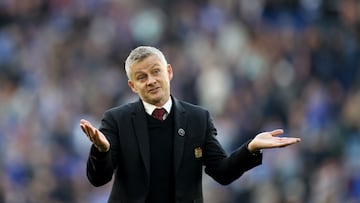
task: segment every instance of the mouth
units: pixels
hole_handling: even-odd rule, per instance
[[[154,87],[156,88],[152,88],[147,91],[152,94],[157,93],[157,91],[161,88],[159,87]]]

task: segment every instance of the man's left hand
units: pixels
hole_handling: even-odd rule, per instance
[[[248,150],[253,153],[262,149],[273,148],[286,147],[286,146],[294,144],[300,142],[301,140],[300,138],[286,137],[277,137],[285,132],[281,129],[277,129],[269,132],[264,132],[257,135],[256,136],[248,145]]]

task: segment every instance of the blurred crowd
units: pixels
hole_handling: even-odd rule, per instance
[[[104,110],[139,98],[128,87],[123,63],[131,50],[139,45],[152,45],[162,50],[173,68],[172,92],[175,97],[206,107],[211,113],[219,133],[218,137],[228,153],[261,131],[281,128],[285,129],[285,136],[300,137],[303,142],[286,148],[265,150],[263,164],[246,173],[238,180],[227,186],[221,186],[204,174],[204,194],[206,203],[360,203],[360,1],[356,0],[181,0],[170,1],[164,0],[145,1],[135,0],[0,0],[0,203],[105,203],[111,188],[111,183],[99,188],[92,187],[86,177],[85,167],[90,144],[79,128],[80,118],[86,118],[98,126]]]

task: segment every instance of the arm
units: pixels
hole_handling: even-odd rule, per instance
[[[82,119],[80,122],[80,126],[82,130],[93,144],[91,147],[89,156],[87,164],[87,176],[90,182],[95,186],[100,186],[105,184],[111,180],[113,172],[114,166],[112,159],[112,148],[110,144],[111,142],[109,135],[115,135],[112,132],[114,128],[109,125],[111,123],[105,115],[102,121],[101,130],[95,128],[89,121]],[[105,132],[107,136],[104,135]]]
[[[205,172],[215,180],[219,183],[223,185],[227,185],[231,183],[235,180],[242,176],[245,172],[261,164],[262,162],[262,153],[255,155],[250,152],[247,148],[249,141],[248,141],[233,152],[228,156],[226,156],[224,151],[222,155],[218,154],[218,156],[206,155],[206,163]],[[220,143],[219,148],[220,150]]]
[[[226,154],[220,144],[215,137],[217,133],[210,117],[208,119],[206,139],[205,172],[208,174],[218,182],[224,185],[229,184],[240,177],[242,174],[256,166],[261,164],[262,160],[262,153],[255,153],[262,149],[280,147],[284,147],[298,142],[301,140],[298,138],[292,138],[276,137],[284,132],[280,129],[269,132],[264,132],[257,135],[254,139],[250,140],[244,144],[228,156]]]
[[[217,131],[213,124],[212,119],[207,111],[206,133],[205,144],[205,154],[204,158],[205,172],[220,184],[225,185],[229,184],[240,177],[243,173],[247,171],[256,166],[260,165],[262,161],[262,154],[254,156],[247,148],[249,141],[244,144],[237,149],[228,156],[219,142],[216,137]]]

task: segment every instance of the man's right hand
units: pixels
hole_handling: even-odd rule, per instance
[[[109,142],[102,132],[99,131],[99,130],[92,126],[90,122],[84,119],[81,119],[80,124],[80,126],[82,130],[86,135],[89,139],[95,146],[100,152],[105,152],[109,151],[110,147],[110,143]]]

